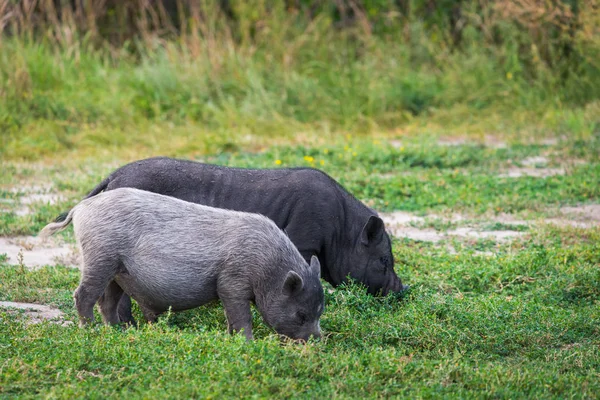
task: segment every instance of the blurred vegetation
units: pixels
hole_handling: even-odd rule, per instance
[[[135,132],[143,143],[148,124],[162,123],[202,127],[207,144],[226,131],[276,137],[292,137],[304,131],[337,131],[368,132],[395,129],[417,123],[461,130],[492,131],[529,131],[533,125],[553,134],[589,135],[600,130],[600,6],[593,0],[404,0],[206,1],[165,0],[161,1],[0,0],[0,137],[3,145],[0,155],[33,159],[46,154],[75,149],[90,142],[101,145],[128,145],[128,139],[116,130]],[[209,145],[196,145],[202,153]],[[189,129],[182,140],[189,143]]]

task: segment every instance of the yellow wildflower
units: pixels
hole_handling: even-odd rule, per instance
[[[506,73],[506,77],[508,80],[512,80],[513,76],[514,75],[510,72],[508,72]]]
[[[314,158],[311,156],[304,156],[304,160],[308,162],[308,163],[312,163],[314,162]]]
[[[279,159],[275,160],[275,162],[276,165],[281,165],[282,163],[283,162]]]

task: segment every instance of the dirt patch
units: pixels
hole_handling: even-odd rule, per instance
[[[572,218],[577,221],[586,222],[597,222],[593,225],[597,225],[600,221],[600,204],[588,204],[590,205],[585,205],[570,207],[563,207],[560,211],[564,214]]]
[[[20,203],[23,205],[27,205],[37,203],[54,204],[64,199],[59,195],[47,193],[31,193],[26,195],[25,195],[20,198]]]
[[[421,229],[410,226],[410,223],[417,222],[424,222],[425,218],[413,215],[411,213],[400,211],[390,213],[380,214],[386,226],[388,232],[394,236],[400,238],[408,238],[414,240],[434,242],[437,242],[443,239],[443,235],[432,229]]]
[[[548,158],[544,156],[533,156],[523,159],[520,163],[523,167],[512,166],[505,172],[500,174],[499,177],[516,178],[526,176],[544,178],[557,175],[564,175],[567,171],[563,168],[548,168],[547,166],[549,162]]]
[[[26,267],[33,268],[48,265],[55,265],[59,264],[72,267],[76,267],[80,265],[79,260],[78,251],[75,245],[64,243],[60,239],[50,238],[44,241],[37,237],[27,236],[19,236],[21,237],[4,238],[0,238],[0,254],[5,253],[8,257],[9,264],[19,264],[21,261]]]
[[[393,227],[388,227],[388,232],[392,235],[399,238],[407,238],[413,240],[420,241],[424,241],[436,243],[440,241],[445,239],[447,237],[442,233],[440,233],[432,229],[421,229],[410,227],[395,226]]]
[[[415,216],[406,212],[399,211],[396,212],[381,214],[388,232],[394,236],[400,238],[407,238],[420,241],[437,242],[454,237],[456,238],[475,239],[492,239],[498,242],[508,241],[525,234],[521,232],[510,230],[479,230],[473,227],[462,227],[442,232],[429,228],[420,229],[409,225],[415,222],[424,222],[426,218]],[[428,216],[431,218],[439,218],[448,221],[454,222],[463,220],[463,217],[455,214],[450,218],[441,218],[437,216]],[[527,224],[523,221],[514,221],[513,224]]]
[[[567,172],[562,168],[543,168],[521,167],[511,167],[505,172],[498,175],[499,177],[508,178],[518,178],[526,176],[544,178],[557,175],[563,175]]]
[[[16,201],[12,199],[0,199],[0,213],[7,213],[11,211]]]
[[[507,241],[520,236],[524,235],[524,232],[508,230],[480,231],[473,228],[467,227],[459,228],[447,232],[447,236],[454,236],[464,238],[487,239],[491,239],[498,242]]]
[[[439,139],[438,138],[437,144],[441,146],[460,146],[469,144],[473,143],[466,138],[462,137],[443,137]]]
[[[564,136],[560,136],[562,137],[550,137],[539,140],[539,144],[547,146],[554,146],[558,144],[559,144],[560,140],[564,140],[567,138]]]
[[[506,213],[500,213],[490,218],[491,223],[492,222],[497,222],[509,225],[531,225],[534,221],[531,220],[517,219],[514,215]]]
[[[11,192],[17,194],[23,194],[16,201],[11,199],[8,203],[16,203],[20,206],[14,211],[16,215],[23,216],[31,214],[32,211],[30,206],[36,204],[55,204],[60,201],[64,201],[63,197],[53,192],[53,188],[49,186],[33,185],[31,186],[23,186],[11,189]]]
[[[560,227],[587,228],[593,227],[594,226],[599,225],[598,222],[590,222],[578,221],[569,219],[561,218],[549,218],[542,221],[548,224],[556,225]]]
[[[507,148],[508,144],[503,140],[499,137],[492,135],[485,135],[484,138],[484,144],[488,147],[499,149]]]
[[[454,136],[440,137],[437,142],[438,145],[445,146],[477,145],[483,145],[489,148],[494,148],[499,149],[506,148],[510,145],[505,141],[506,135],[499,135],[487,134],[482,137],[474,137]],[[529,144],[538,144],[544,146],[554,146],[558,144],[561,139],[566,139],[563,137],[547,137],[545,138],[537,138],[523,142]]]
[[[529,220],[516,219],[513,215],[502,213],[492,218],[492,222],[500,222],[504,224],[517,225],[527,225],[525,226],[535,225],[552,224],[566,227],[587,228],[591,228],[596,226],[600,226],[600,204],[589,204],[587,205],[563,207],[558,210],[554,209],[548,210],[551,214],[558,214],[561,216],[540,219],[540,218]]]
[[[412,222],[421,222],[425,220],[423,217],[419,217],[407,212],[400,211],[396,211],[391,213],[385,213],[379,214],[384,221],[387,226],[406,225]]]
[[[407,238],[419,241],[438,242],[447,239],[455,238],[474,239],[491,239],[497,242],[505,242],[526,234],[523,232],[505,230],[485,231],[479,231],[473,228],[466,227],[444,232],[439,232],[432,229],[420,229],[412,227],[407,227],[395,226],[387,230],[394,236],[400,238]]]
[[[49,306],[31,303],[25,303],[2,301],[0,304],[0,309],[7,310],[9,314],[25,315],[28,324],[36,324],[44,321],[48,321],[59,324],[63,326],[71,325],[73,322],[64,320],[64,314],[59,310]]]
[[[560,165],[555,167],[548,167],[550,160],[545,156],[531,156],[520,161],[518,166],[514,165],[510,166],[497,176],[501,177],[512,178],[517,178],[525,176],[544,178],[557,175],[564,175],[569,173],[573,168],[587,163],[587,161],[578,159],[566,159],[561,160]],[[511,162],[509,159],[509,165]]]
[[[407,238],[420,241],[437,242],[450,238],[467,239],[489,239],[499,242],[506,242],[527,235],[527,227],[537,226],[548,224],[581,228],[592,228],[600,225],[600,204],[588,204],[579,206],[562,207],[559,211],[563,216],[541,219],[522,219],[506,213],[485,217],[474,218],[458,214],[447,216],[429,215],[425,217],[417,216],[407,212],[401,211],[380,214],[386,226],[387,231],[392,235],[399,238]],[[434,229],[426,224],[433,219],[439,220],[443,223],[451,222],[446,231]],[[421,229],[419,225],[426,225]]]
[[[590,204],[586,205],[562,207],[559,211],[564,217],[557,217],[544,220],[545,223],[557,225],[562,227],[565,226],[579,228],[588,228],[600,226],[600,204]]]
[[[486,147],[499,149],[508,147],[507,143],[499,138],[492,135],[486,135],[482,138],[478,138],[456,137],[440,137],[437,142],[438,145],[443,146],[447,146],[482,145]]]
[[[530,156],[532,157],[527,157],[521,161],[521,164],[528,167],[544,167],[548,165],[549,161],[546,156]]]

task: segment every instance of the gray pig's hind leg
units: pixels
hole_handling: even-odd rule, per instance
[[[131,298],[128,294],[123,293],[119,302],[118,307],[118,312],[119,320],[123,323],[134,326],[136,325],[135,317],[134,319],[132,312],[132,307]]]
[[[92,322],[94,305],[105,291],[108,285],[113,279],[117,271],[118,263],[112,260],[93,258],[87,262],[84,254],[84,265],[82,271],[80,284],[73,294],[80,321],[80,327]]]
[[[97,302],[104,291],[108,282],[93,281],[82,279],[82,281],[74,293],[73,298],[74,296],[75,304],[79,315],[80,323],[80,327],[93,322],[93,309],[96,302]]]
[[[228,331],[233,334],[239,332],[243,329],[247,340],[253,340],[252,327],[252,317],[250,309],[250,304],[249,300],[225,298],[221,297],[225,309],[225,313],[228,321]]]
[[[119,323],[119,316],[117,310],[119,304],[119,300],[122,298],[123,290],[113,279],[108,285],[105,290],[103,294],[98,301],[99,308],[103,318],[104,323],[114,325]]]

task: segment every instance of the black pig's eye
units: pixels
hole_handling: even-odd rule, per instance
[[[381,264],[385,267],[383,268],[387,270],[387,268],[389,265],[390,264],[389,259],[387,256],[384,256],[380,258],[380,260]]]
[[[301,324],[304,324],[306,322],[307,318],[306,314],[302,312],[298,312],[297,315],[298,319],[299,319]]]

